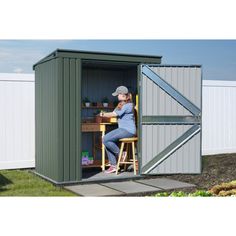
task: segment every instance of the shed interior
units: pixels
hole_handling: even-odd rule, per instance
[[[136,96],[138,92],[137,85],[138,87],[138,77],[137,72],[138,64],[136,63],[102,61],[86,60],[82,60],[82,85],[81,89],[82,103],[81,118],[82,116],[82,124],[89,123],[97,123],[96,115],[100,110],[112,112],[113,111],[118,102],[117,97],[112,96],[112,94],[118,86],[123,85],[127,87],[132,94],[134,103],[136,106]],[[82,138],[81,148],[82,152],[81,158],[82,166],[82,180],[88,180],[96,178],[109,178],[111,175],[103,173],[101,168],[102,154],[101,148],[102,142],[102,136],[101,132],[90,132],[82,131]],[[113,123],[106,126],[106,133],[118,127],[118,123]],[[131,176],[133,175],[133,171],[120,173],[119,177]],[[104,107],[102,103],[105,97],[108,99],[108,107]],[[90,164],[86,164],[85,154],[94,158],[89,158]],[[85,98],[89,98],[90,104],[88,108],[85,104]],[[105,156],[107,161],[107,156],[105,151]]]

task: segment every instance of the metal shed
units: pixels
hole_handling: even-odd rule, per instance
[[[137,157],[139,165],[139,176],[146,175],[186,173],[201,173],[201,123],[202,91],[202,74],[200,65],[161,65],[161,56],[125,54],[57,49],[34,65],[35,75],[35,117],[36,125],[35,129],[36,169],[37,174],[57,184],[63,184],[75,182],[86,181],[83,177],[83,170],[81,162],[81,153],[84,148],[91,150],[90,134],[82,133],[81,126],[83,116],[91,114],[91,109],[82,108],[82,98],[88,96],[93,100],[100,100],[104,95],[112,99],[111,93],[118,85],[125,85],[138,94],[138,134]],[[120,178],[119,174],[116,178]]]

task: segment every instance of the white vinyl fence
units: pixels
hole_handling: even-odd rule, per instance
[[[202,123],[202,154],[205,155],[225,153],[236,153],[236,81],[231,81],[203,80],[203,94]]]
[[[23,168],[34,167],[35,165],[34,121],[34,74],[16,74],[0,73],[0,169],[6,169]]]
[[[8,74],[0,73],[0,169],[29,168],[35,166],[35,141],[34,92],[34,74]],[[202,121],[203,125],[202,130],[202,155],[236,152],[236,81],[217,81],[203,80],[203,96]]]

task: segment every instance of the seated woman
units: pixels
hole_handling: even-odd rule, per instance
[[[126,86],[119,86],[114,93],[111,94],[114,96],[118,96],[119,103],[115,109],[111,112],[102,112],[101,111],[100,116],[107,117],[117,117],[118,119],[118,128],[109,132],[103,137],[103,141],[102,141],[105,146],[105,148],[110,164],[110,165],[109,169],[104,172],[107,173],[111,173],[116,172],[116,168],[117,160],[119,153],[120,150],[117,144],[118,140],[122,138],[127,138],[135,136],[136,134],[135,116],[134,111],[134,104],[132,101],[132,95],[130,94]]]

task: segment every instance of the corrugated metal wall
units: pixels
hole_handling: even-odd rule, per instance
[[[58,146],[58,127],[59,129],[58,122],[58,73],[57,60],[51,60],[46,63],[40,64],[35,68],[35,113],[36,119],[35,128],[36,138],[35,136],[36,148],[36,171],[41,174],[53,179],[57,179],[59,175],[58,170],[58,157],[59,153]]]
[[[62,144],[59,148],[59,152],[63,153],[61,154],[62,161],[59,162],[59,167],[60,177],[59,181],[65,181],[63,182],[81,180],[81,162],[80,158],[81,146],[81,85],[81,59],[65,58],[60,58],[59,68],[62,68],[61,75],[61,82],[59,87],[59,91],[61,91],[60,100],[63,105],[61,112],[59,112],[59,119],[60,127],[63,127],[60,137],[62,137]]]
[[[63,182],[76,181],[81,179],[81,167],[80,153],[82,144],[83,149],[89,149],[91,153],[91,139],[88,134],[84,134],[81,140],[81,115],[85,117],[89,115],[93,115],[94,110],[81,109],[81,97],[87,96],[93,101],[100,101],[105,96],[111,98],[111,94],[119,84],[123,84],[132,86],[136,88],[137,84],[137,77],[129,77],[137,74],[135,68],[126,71],[103,69],[98,69],[92,68],[83,70],[83,76],[81,73],[81,59],[65,58],[57,58],[38,65],[35,67],[36,77],[36,145],[36,172],[53,180],[59,182]]]
[[[202,145],[203,155],[217,154],[222,153],[236,153],[236,81],[226,81],[208,80],[204,80],[203,83],[203,111],[202,122],[203,136]]]
[[[36,76],[35,80],[36,100],[35,107],[36,105],[36,172],[56,182],[63,182],[80,180],[80,162],[79,158],[80,146],[80,120],[81,100],[80,96],[81,92],[80,81],[80,59],[57,58],[35,66],[35,72]]]
[[[1,73],[0,76],[0,142],[0,169],[30,168],[35,166],[35,161],[34,124],[34,74],[15,74]]]
[[[166,67],[151,67],[153,71],[170,84],[197,106],[201,109],[201,68],[197,67]],[[142,167],[147,163],[155,156],[187,130],[192,125],[143,125],[142,132]],[[200,158],[201,154],[200,145],[200,132],[188,142],[174,153],[167,159],[154,169],[150,174],[179,173],[199,173],[201,168],[201,163]],[[161,89],[152,81],[145,76],[144,75],[142,93],[142,116],[153,115],[191,115],[191,113],[183,107]]]

